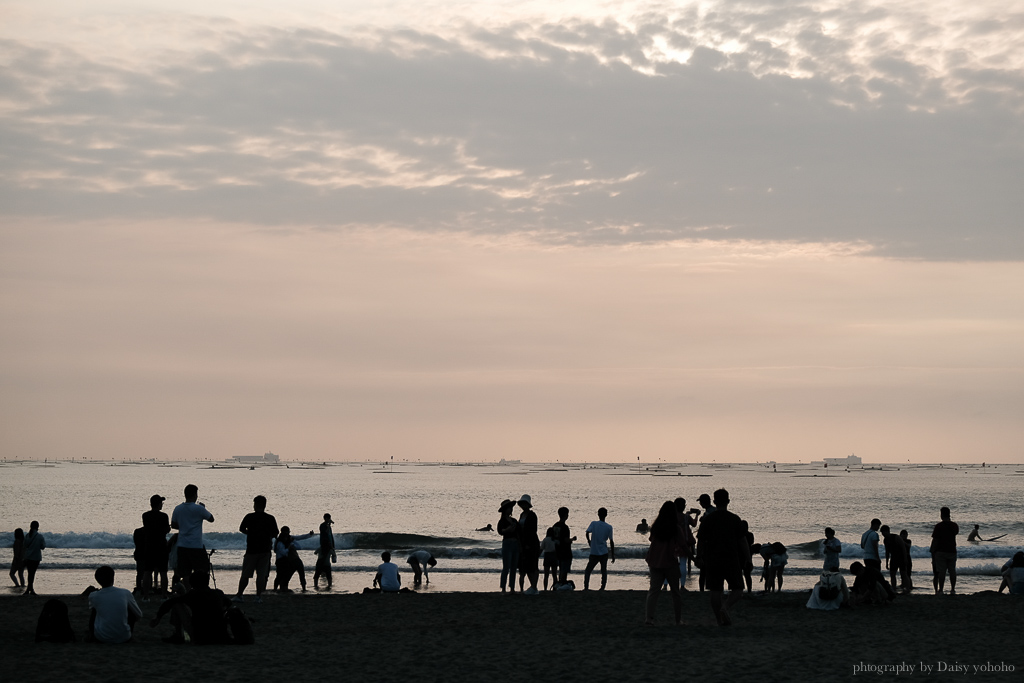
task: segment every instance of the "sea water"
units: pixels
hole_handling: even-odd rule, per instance
[[[814,583],[822,565],[821,541],[825,525],[833,527],[842,543],[842,570],[864,555],[858,541],[874,516],[897,532],[906,528],[913,542],[914,582],[919,591],[931,591],[929,537],[944,505],[960,527],[957,589],[965,593],[999,587],[998,568],[1024,545],[1024,498],[1020,494],[1024,466],[1017,465],[975,466],[891,466],[850,470],[806,465],[612,464],[546,465],[337,463],[248,467],[212,466],[208,463],[3,463],[0,467],[0,528],[7,548],[13,541],[13,529],[37,520],[47,543],[36,584],[39,593],[77,593],[90,584],[94,568],[107,563],[119,571],[118,586],[134,584],[133,533],[153,494],[165,496],[167,514],[182,500],[183,486],[193,482],[216,521],[205,525],[204,543],[211,551],[219,587],[234,592],[246,541],[237,528],[258,494],[268,497],[268,511],[296,534],[316,531],[326,511],[333,516],[338,562],[334,566],[335,591],[354,591],[370,584],[382,551],[390,550],[401,568],[408,551],[425,548],[439,560],[427,591],[492,591],[498,588],[501,542],[496,533],[475,531],[489,523],[496,526],[500,501],[531,495],[542,532],[556,521],[559,506],[570,508],[569,526],[576,537],[572,577],[580,588],[588,551],[584,533],[599,507],[606,507],[614,532],[616,562],[609,565],[609,589],[645,589],[647,537],[633,531],[642,517],[653,523],[662,501],[682,496],[695,508],[697,496],[723,487],[731,493],[730,509],[748,521],[757,543],[780,542],[789,548],[784,590],[806,590]],[[317,537],[298,543],[309,573],[313,568]],[[983,538],[1006,534],[997,542],[967,543],[972,524],[980,524]],[[759,559],[755,557],[754,588],[758,591]],[[696,569],[685,585],[697,589]],[[0,558],[7,572],[9,551]]]

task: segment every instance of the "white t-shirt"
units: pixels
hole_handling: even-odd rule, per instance
[[[878,545],[879,545],[879,538],[878,533],[871,529],[862,534],[861,546],[864,550],[865,559],[880,560]]]
[[[205,507],[194,502],[185,502],[176,506],[173,511],[171,521],[179,529],[178,542],[178,548],[203,548],[203,530],[202,525],[203,521],[212,521],[213,516]]]
[[[586,532],[590,534],[591,541],[590,546],[590,555],[598,556],[605,555],[609,553],[607,542],[610,538],[612,540],[613,527],[604,521],[596,520],[589,525]]]
[[[840,552],[825,552],[824,568],[828,569],[831,567],[838,568],[839,564],[839,555],[841,551],[841,543],[838,538],[834,537],[824,540],[824,547]]]
[[[96,610],[96,616],[94,624],[94,635],[98,642],[113,644],[124,643],[131,639],[132,633],[128,623],[128,612],[130,611],[138,617],[142,618],[142,612],[129,590],[111,586],[92,592],[88,597],[89,608]]]
[[[378,570],[381,576],[380,583],[381,590],[388,592],[395,592],[400,590],[401,586],[399,578],[399,573],[398,566],[390,561],[379,565]]]
[[[419,563],[420,567],[425,573],[430,567],[428,563],[432,556],[427,550],[416,550],[409,554],[409,559],[415,558]]]

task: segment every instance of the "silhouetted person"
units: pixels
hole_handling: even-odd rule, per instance
[[[262,602],[262,595],[267,586],[270,570],[273,545],[279,533],[278,525],[274,517],[266,512],[267,499],[259,494],[253,500],[253,512],[247,514],[240,523],[239,531],[246,536],[246,550],[243,558],[242,569],[235,600],[242,601],[244,591],[255,572],[256,578],[256,602]]]
[[[948,572],[950,583],[950,594],[955,595],[957,554],[956,537],[960,531],[957,524],[951,521],[949,507],[942,507],[940,511],[941,521],[934,526],[930,549],[932,557],[933,577],[933,585],[936,594],[942,594],[944,589],[945,577]]]
[[[559,521],[552,526],[558,531],[558,545],[556,549],[556,554],[558,561],[558,573],[556,581],[561,584],[566,583],[573,559],[572,552],[572,543],[576,540],[576,536],[571,536],[571,532],[566,522],[569,516],[569,509],[561,506],[558,510]]]
[[[866,603],[880,604],[893,600],[896,594],[879,570],[873,567],[866,566],[858,562],[853,562],[850,567],[851,574],[856,577],[851,592],[851,605]]]
[[[891,532],[887,524],[879,527],[883,538],[883,544],[886,554],[886,567],[890,572],[890,578],[893,589],[897,586],[896,579],[897,573],[901,578],[900,586],[906,591],[912,590],[912,585],[907,568],[907,551],[905,542],[897,535]]]
[[[998,592],[1002,593],[1005,588],[1009,588],[1010,595],[1024,595],[1024,551],[1018,551],[1001,569],[1002,580]]]
[[[685,553],[685,538],[679,525],[676,509],[673,501],[664,501],[652,526],[649,538],[650,546],[646,560],[649,566],[650,582],[645,605],[645,623],[649,625],[654,624],[656,604],[663,584],[667,584],[673,602],[674,622],[678,625],[682,623],[682,601],[679,590],[680,571],[679,566],[679,557]]]
[[[494,529],[492,525],[488,524],[484,527],[476,529],[476,531],[481,532],[487,532],[494,531]]]
[[[391,553],[385,550],[381,555],[383,563],[379,566],[373,581],[373,589],[364,590],[364,592],[373,592],[396,593],[402,591],[401,580],[398,567],[395,563],[391,562]]]
[[[519,519],[519,534],[521,558],[520,565],[520,581],[522,587],[523,575],[530,581],[530,588],[523,593],[530,594],[538,594],[537,585],[539,573],[538,565],[540,540],[537,533],[538,525],[537,515],[532,509],[532,500],[529,494],[524,494],[518,502],[518,506],[522,509]]]
[[[705,513],[698,532],[698,556],[702,563],[701,573],[706,577],[706,585],[711,594],[710,602],[719,625],[726,626],[731,624],[729,610],[742,598],[743,590],[742,568],[749,556],[749,549],[741,518],[727,510],[730,500],[726,489],[718,489],[714,495],[714,511]],[[725,582],[729,586],[730,594],[727,602],[723,606],[723,595]]]
[[[118,644],[127,642],[131,639],[135,623],[143,616],[142,612],[131,592],[114,586],[115,571],[109,566],[100,566],[94,575],[101,588],[91,592],[88,597],[88,604],[90,608],[90,616],[88,628],[89,637],[100,643]]]
[[[648,534],[650,532],[650,528],[645,518],[641,520],[641,522],[637,524],[635,529],[636,533],[644,534]]]
[[[283,526],[274,546],[277,570],[274,586],[276,590],[283,592],[290,592],[288,585],[293,574],[298,574],[302,591],[306,592],[305,568],[298,551],[296,541],[308,539],[314,535],[313,531],[297,536],[291,536],[289,527]]]
[[[331,564],[336,561],[335,543],[332,526],[334,522],[329,513],[324,513],[324,520],[319,527],[319,538],[320,542],[314,574],[314,589],[319,590],[319,578],[326,578],[327,590],[331,590],[333,583]]]
[[[171,518],[171,528],[179,530],[177,541],[177,566],[174,581],[187,582],[192,573],[196,571],[209,572],[209,559],[203,543],[203,521],[214,522],[214,517],[198,499],[198,487],[190,483],[184,490],[185,501],[174,508]]]
[[[606,520],[607,512],[606,508],[602,507],[597,511],[598,520],[591,522],[585,533],[590,550],[588,561],[584,575],[584,589],[588,591],[592,569],[600,563],[601,569],[601,585],[600,590],[605,590],[607,579],[607,565],[610,557],[611,563],[615,562],[614,550],[613,527]]]
[[[22,528],[16,528],[14,532],[14,539],[12,547],[13,552],[9,574],[13,582],[16,587],[25,587],[24,568],[24,543],[25,535]]]
[[[836,538],[834,529],[830,527],[825,527],[825,538],[823,544],[824,563],[822,568],[826,571],[835,572],[839,571],[840,562],[839,559],[842,549],[841,542]]]
[[[419,585],[424,578],[429,585],[429,568],[436,567],[437,561],[427,550],[415,550],[407,557],[407,562],[411,567],[414,573],[414,585]]]
[[[221,590],[209,588],[209,573],[201,571],[192,572],[190,579],[191,589],[184,593],[179,593],[164,601],[149,626],[156,627],[166,613],[171,612],[171,623],[175,630],[172,636],[163,640],[177,643],[190,642],[196,645],[231,643],[226,615],[230,602]]]
[[[164,497],[154,494],[150,499],[151,509],[143,513],[142,517],[143,525],[143,594],[151,591],[166,592],[168,584],[168,559],[167,536],[171,529],[168,515],[162,511]]]
[[[879,552],[879,543],[880,541],[878,531],[881,525],[881,521],[876,518],[871,521],[870,528],[862,534],[861,543],[861,547],[864,551],[864,566],[876,569],[881,573],[881,560]]]
[[[511,515],[516,503],[507,498],[500,505],[499,510],[500,516],[497,526],[497,533],[502,537],[502,568],[500,580],[501,591],[505,592],[507,583],[509,592],[515,593],[516,575],[520,559],[520,545],[518,527],[518,521]]]
[[[698,503],[703,511],[703,517],[707,517],[715,511],[715,508],[712,504],[711,496],[705,493],[700,495],[698,498]],[[702,569],[700,570],[698,576],[698,584],[699,590],[703,592],[706,586],[706,577]],[[699,569],[701,565],[699,561],[698,565]],[[701,518],[699,514],[697,518]]]
[[[31,521],[29,533],[24,537],[23,554],[23,561],[28,574],[27,588],[23,595],[36,595],[34,588],[34,579],[42,558],[42,552],[46,547],[44,537],[38,532],[39,526],[39,521]]]

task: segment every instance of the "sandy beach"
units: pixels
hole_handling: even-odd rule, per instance
[[[268,596],[263,604],[246,603],[242,606],[254,623],[257,645],[202,647],[166,645],[160,639],[170,632],[166,620],[156,629],[140,626],[132,643],[118,646],[34,643],[34,625],[44,599],[3,599],[0,659],[5,679],[23,681],[180,681],[184,679],[231,681],[280,680],[313,675],[342,680],[399,681],[473,681],[498,676],[515,680],[618,681],[682,680],[698,674],[706,681],[830,680],[854,677],[856,665],[915,666],[900,675],[946,680],[965,676],[950,669],[966,665],[971,679],[1021,680],[1024,600],[988,592],[952,598],[924,594],[900,597],[893,605],[828,613],[805,610],[806,592],[748,598],[736,608],[733,627],[713,627],[706,594],[684,593],[684,629],[672,626],[668,595],[659,602],[658,626],[643,625],[643,591],[544,594],[537,596],[467,593],[376,595]],[[86,597],[65,596],[76,632],[83,633],[87,622]],[[974,665],[1012,665],[1013,672],[975,673]],[[856,677],[890,677],[896,672],[876,673],[859,670]],[[158,608],[156,601],[142,604],[147,620]],[[921,673],[921,663],[933,667],[931,674]]]

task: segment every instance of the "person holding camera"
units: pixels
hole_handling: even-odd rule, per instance
[[[198,502],[198,486],[189,483],[184,490],[185,501],[174,508],[171,519],[171,528],[179,531],[177,542],[177,566],[174,581],[187,583],[193,573],[200,571],[209,573],[209,559],[203,543],[203,521],[214,522],[214,516],[208,511],[203,503]]]

